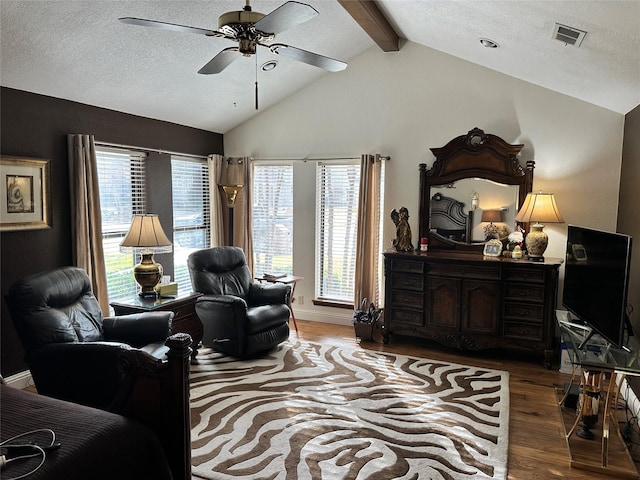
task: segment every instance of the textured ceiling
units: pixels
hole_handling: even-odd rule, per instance
[[[223,133],[256,114],[253,95],[256,76],[256,57],[240,58],[219,75],[200,75],[195,73],[222,49],[236,44],[226,39],[121,24],[116,18],[132,16],[217,30],[217,17],[224,12],[243,8],[243,0],[190,1],[0,0],[0,83],[5,86]],[[401,37],[527,81],[623,114],[640,104],[640,0],[579,1],[379,0],[378,4]],[[302,0],[319,10],[320,16],[280,34],[277,41],[347,62],[375,44],[335,0]],[[281,57],[260,48],[257,59],[259,65],[273,58],[280,63],[274,71],[258,74],[261,111],[324,75],[337,75]],[[580,48],[571,47],[551,38],[555,21],[588,32]],[[285,0],[255,0],[253,9],[267,14],[282,4]],[[501,45],[498,49],[483,48],[477,39],[487,37]]]

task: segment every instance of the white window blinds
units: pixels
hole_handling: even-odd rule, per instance
[[[137,287],[131,271],[137,261],[132,254],[120,253],[119,244],[128,231],[134,214],[141,214],[146,213],[145,204],[144,153],[124,150],[100,147],[96,149],[101,212],[102,216],[102,235],[107,281],[107,287],[110,300],[136,295]]]
[[[172,180],[174,271],[174,278],[180,289],[191,289],[190,276],[187,265],[187,257],[191,252],[210,247],[210,211],[208,166],[206,160],[172,156],[171,162]]]
[[[321,300],[353,303],[356,254],[356,242],[360,172],[360,165],[354,162],[342,164],[332,164],[319,163],[317,167],[316,212],[316,297]]]
[[[292,274],[293,267],[293,165],[273,165],[262,164],[254,166],[253,179],[253,228],[254,271],[256,275],[269,274]]]

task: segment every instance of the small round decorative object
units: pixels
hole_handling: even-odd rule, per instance
[[[523,253],[521,247],[518,245],[516,245],[513,250],[511,255],[513,259],[521,259],[523,255]]]

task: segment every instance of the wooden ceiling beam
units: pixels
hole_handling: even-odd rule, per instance
[[[337,0],[342,6],[354,19],[360,26],[376,43],[384,52],[399,51],[399,37],[374,0]]]

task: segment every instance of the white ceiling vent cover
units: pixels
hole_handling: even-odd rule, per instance
[[[567,45],[578,47],[580,46],[587,32],[575,28],[560,24],[555,23],[553,34],[553,38],[563,42]]]

